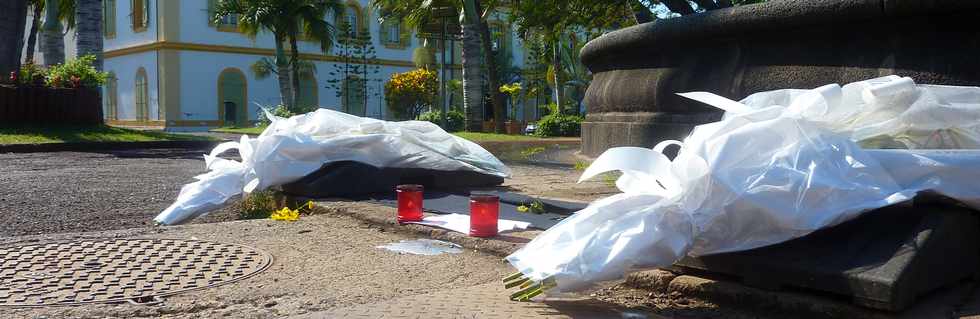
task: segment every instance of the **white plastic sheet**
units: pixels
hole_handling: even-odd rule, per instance
[[[977,88],[917,86],[908,79],[888,77],[843,86],[831,85],[812,90],[786,90],[758,93],[738,103],[709,93],[682,94],[728,111],[722,121],[698,126],[683,142],[665,141],[652,150],[633,147],[613,148],[604,153],[583,173],[582,181],[613,169],[623,172],[616,184],[622,193],[595,202],[537,237],[506,260],[533,280],[555,279],[560,292],[587,289],[592,283],[621,278],[631,270],[669,266],[685,255],[695,256],[743,250],[779,243],[847,221],[869,210],[908,200],[923,191],[937,192],[980,208],[980,188],[970,185],[979,178],[980,151],[863,150],[856,142],[874,138],[892,138],[915,131],[944,130],[969,141],[973,123],[966,121],[945,121],[954,114],[968,118],[980,114],[980,100]],[[660,153],[667,144],[681,144],[679,155],[672,161]],[[905,146],[940,146],[913,136]]]
[[[163,224],[178,224],[202,215],[223,205],[230,199],[240,195],[295,181],[317,170],[325,163],[337,161],[355,161],[378,167],[415,168],[450,171],[471,171],[503,177],[510,177],[509,169],[495,157],[477,144],[448,133],[430,122],[418,121],[392,122],[360,117],[326,109],[284,119],[267,114],[273,121],[261,135],[253,139],[243,135],[240,141],[222,143],[204,157],[208,172],[196,177],[198,181],[184,186],[175,202],[153,220]],[[238,149],[242,161],[236,161],[217,157],[222,153],[233,149]]]

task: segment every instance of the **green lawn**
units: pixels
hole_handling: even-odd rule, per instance
[[[519,135],[513,135],[490,133],[468,132],[457,132],[453,134],[474,142],[485,142],[508,141],[529,141],[542,140],[543,138],[531,136]],[[215,132],[256,135],[261,134],[266,127],[264,125],[259,127],[249,127],[245,128],[235,127],[226,127],[214,129],[211,131]]]
[[[129,142],[152,141],[179,141],[212,140],[212,138],[199,136],[165,133],[157,131],[144,131],[105,126],[96,126],[74,127],[70,126],[60,127],[28,127],[0,127],[0,144],[22,144],[80,142]]]
[[[257,127],[225,127],[213,129],[210,131],[214,132],[229,133],[240,134],[259,135],[264,131],[267,126],[261,126]]]

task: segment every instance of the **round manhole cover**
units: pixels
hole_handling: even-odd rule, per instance
[[[0,247],[0,306],[26,307],[144,300],[228,283],[246,278],[266,269],[272,263],[272,256],[267,253],[241,245],[190,240],[150,239],[120,239],[114,240],[72,242]]]

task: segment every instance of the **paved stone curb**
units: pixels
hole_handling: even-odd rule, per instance
[[[892,318],[892,315],[862,308],[848,303],[821,296],[799,293],[764,290],[726,281],[719,281],[687,275],[678,275],[665,270],[650,270],[631,273],[625,279],[625,286],[668,295],[676,295],[739,307],[749,305],[756,310],[768,310],[768,312],[790,313],[803,317],[830,318]],[[469,249],[473,249],[496,256],[504,257],[519,249],[541,231],[531,231],[506,234],[492,239],[474,238],[460,233],[418,225],[399,225],[395,218],[396,208],[371,203],[342,201],[318,201],[324,213],[346,215],[379,226],[391,231],[405,232],[455,243]]]
[[[0,153],[28,153],[51,152],[82,151],[102,151],[144,149],[181,148],[191,149],[202,148],[211,148],[223,141],[147,141],[145,142],[89,142],[67,143],[50,143],[28,144],[0,144]]]
[[[885,313],[863,308],[848,303],[817,295],[789,292],[763,290],[728,281],[720,281],[687,275],[680,275],[664,270],[648,270],[629,274],[626,279],[625,286],[666,294],[676,294],[722,304],[730,305],[734,307],[744,307],[749,304],[754,309],[769,309],[780,312],[794,314],[804,317],[827,318],[893,318],[892,314]]]

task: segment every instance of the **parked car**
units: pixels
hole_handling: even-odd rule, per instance
[[[528,123],[525,128],[524,133],[526,135],[531,135],[535,133],[536,129],[536,123]]]

